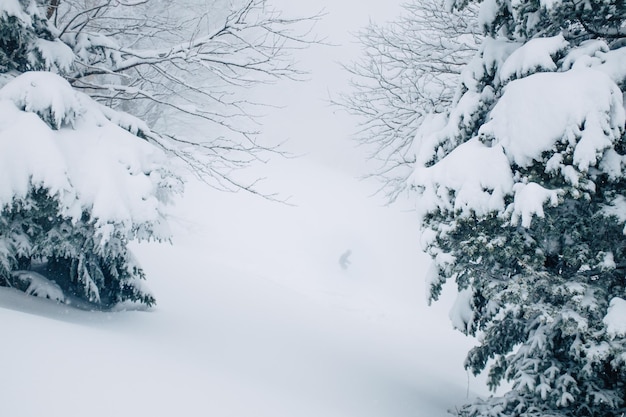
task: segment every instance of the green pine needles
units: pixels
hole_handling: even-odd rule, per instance
[[[139,282],[145,278],[142,270],[133,258],[127,247],[130,236],[123,234],[121,228],[114,228],[113,234],[104,243],[88,213],[84,212],[78,221],[62,215],[58,200],[45,189],[33,188],[24,199],[15,200],[11,206],[6,206],[0,215],[0,235],[4,249],[0,254],[0,283],[25,290],[20,279],[20,272],[25,271],[37,272],[57,284],[63,291],[67,298],[85,301],[95,308],[109,308],[123,301],[139,302],[149,306],[155,304],[155,299]]]

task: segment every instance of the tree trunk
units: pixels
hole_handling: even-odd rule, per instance
[[[49,6],[48,6],[46,15],[47,19],[50,19],[55,13],[58,7],[61,0],[50,0]]]

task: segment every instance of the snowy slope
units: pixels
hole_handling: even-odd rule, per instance
[[[186,198],[175,211],[174,245],[141,245],[137,250],[159,304],[153,311],[104,313],[80,311],[42,299],[28,298],[9,289],[0,289],[0,325],[3,336],[0,391],[0,416],[134,416],[209,415],[241,417],[324,416],[444,416],[446,409],[465,400],[468,379],[462,369],[464,338],[451,331],[445,313],[425,309],[421,274],[424,259],[409,254],[415,221],[410,214],[377,206],[374,201],[358,195],[362,185],[345,176],[303,162],[301,171],[292,171],[291,181],[345,197],[297,207],[280,206],[243,195],[223,195],[192,184]],[[344,271],[337,262],[343,248],[352,248],[351,265]],[[314,181],[300,177],[308,168],[318,173]]]

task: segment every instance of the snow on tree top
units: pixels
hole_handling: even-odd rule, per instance
[[[520,78],[539,70],[544,71],[555,71],[557,68],[554,58],[557,54],[565,50],[569,45],[562,35],[552,37],[532,39],[519,48],[512,52],[500,68],[500,78],[503,82],[515,78]]]
[[[100,105],[85,95],[76,91],[63,79],[55,74],[43,72],[30,72],[17,77],[0,90],[0,165],[5,171],[0,183],[0,208],[9,205],[16,199],[24,198],[33,187],[47,189],[49,195],[58,199],[63,215],[78,220],[87,211],[106,239],[109,223],[123,225],[128,232],[147,227],[160,239],[169,235],[162,220],[162,207],[172,192],[171,175],[167,170],[165,156],[160,150],[109,120]]]
[[[553,149],[556,144],[560,142],[574,147],[574,163],[580,171],[587,171],[590,166],[595,166],[602,152],[620,138],[626,117],[622,103],[622,94],[616,84],[603,73],[589,69],[570,70],[564,73],[538,73],[508,84],[501,99],[491,112],[489,121],[480,128],[479,135],[486,141],[495,141],[501,144],[505,152],[512,162],[523,167],[542,159],[542,153]]]
[[[23,9],[18,0],[2,0],[0,3],[0,19],[3,15],[15,17],[27,25],[31,25],[32,21],[29,15],[23,12]]]
[[[475,138],[459,146],[440,162],[430,167],[418,167],[415,171],[412,178],[413,185],[422,191],[419,206],[426,211],[437,210],[460,212],[465,215],[475,212],[480,215],[484,215],[492,211],[504,210],[504,196],[511,191],[513,184],[513,176],[509,167],[509,163],[500,146],[488,147]]]
[[[71,48],[63,42],[57,39],[53,41],[50,41],[40,38],[35,41],[34,46],[44,62],[44,67],[48,70],[57,73],[66,73],[70,72],[75,60],[75,55]],[[31,58],[32,62],[36,60],[36,58]]]
[[[481,4],[479,11],[478,20],[478,24],[482,26],[486,27],[490,26],[493,21],[497,18],[498,10],[499,9],[497,0],[484,0]]]
[[[480,216],[495,212],[511,217],[512,223],[529,227],[533,216],[543,217],[543,204],[557,205],[564,190],[549,190],[512,172],[511,163],[518,167],[530,167],[534,162],[541,161],[546,163],[545,171],[562,178],[564,183],[581,190],[593,185],[580,182],[581,174],[593,166],[613,176],[621,160],[611,162],[612,145],[620,140],[626,116],[622,102],[622,94],[616,84],[603,72],[588,68],[579,68],[560,73],[536,73],[521,79],[512,81],[505,87],[503,95],[490,113],[488,122],[481,127],[477,136],[459,145],[431,166],[430,160],[441,150],[446,139],[455,137],[450,126],[458,123],[456,113],[466,113],[464,98],[477,96],[476,92],[468,91],[458,103],[457,110],[449,115],[447,125],[444,115],[431,115],[432,123],[425,123],[416,140],[417,165],[410,181],[420,194],[418,209],[422,214],[436,211],[453,212],[463,217],[473,214]],[[505,208],[506,195],[514,197],[512,205]]]
[[[76,112],[84,112],[85,103],[89,98],[76,93],[67,81],[49,72],[28,72],[6,84],[0,91],[0,100],[9,100],[20,110],[38,115],[54,129],[59,129],[65,125],[73,125],[76,118]]]

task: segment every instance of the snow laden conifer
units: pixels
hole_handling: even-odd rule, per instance
[[[0,97],[0,285],[17,288],[31,294],[55,299],[81,301],[95,307],[107,308],[124,301],[131,301],[152,305],[155,299],[141,282],[145,275],[127,247],[130,240],[166,240],[169,234],[163,211],[173,194],[180,190],[179,179],[168,170],[165,154],[144,139],[152,134],[149,128],[139,120],[101,105],[75,89],[61,76],[74,65],[73,50],[58,39],[56,31],[45,19],[45,5],[31,0],[3,0],[0,4],[0,71],[2,83]]]
[[[624,96],[626,85],[626,9],[621,1],[598,0],[576,1],[487,0],[480,2],[479,22],[487,35],[476,57],[464,68],[455,100],[446,112],[431,113],[420,126],[414,144],[417,162],[409,184],[417,191],[424,247],[436,263],[430,278],[431,299],[437,299],[445,280],[454,279],[460,290],[452,317],[455,326],[465,333],[478,336],[480,344],[467,355],[466,367],[477,373],[489,367],[489,382],[492,387],[507,379],[512,387],[508,393],[464,406],[461,416],[488,416],[622,416],[626,409],[626,152]],[[447,6],[461,10],[468,1],[449,1]]]

